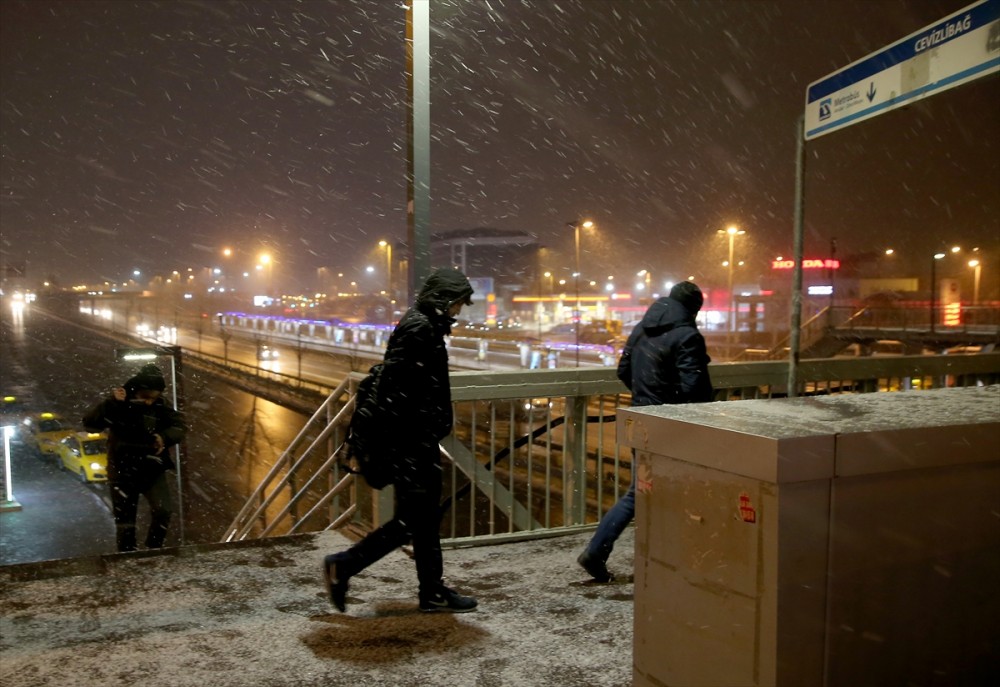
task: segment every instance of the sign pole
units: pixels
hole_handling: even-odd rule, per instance
[[[798,393],[797,383],[801,333],[801,315],[803,272],[803,235],[805,165],[805,115],[799,115],[796,126],[796,157],[793,256],[794,265],[792,286],[789,359],[787,393],[789,398],[796,397]]]

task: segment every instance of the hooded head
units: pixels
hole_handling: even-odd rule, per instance
[[[702,292],[696,284],[687,281],[675,284],[672,288],[669,295],[670,298],[678,302],[693,316],[697,315],[703,305],[704,299]]]
[[[459,270],[452,268],[441,268],[434,271],[426,281],[417,298],[417,306],[432,306],[440,315],[447,315],[452,305],[459,303],[466,305],[473,305],[472,296],[474,291],[467,277]]]
[[[151,363],[143,366],[136,375],[127,381],[124,385],[126,389],[130,389],[136,391],[143,391],[148,390],[164,392],[166,386],[163,374],[159,367]]]

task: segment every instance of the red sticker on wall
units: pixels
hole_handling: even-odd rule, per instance
[[[749,523],[756,523],[756,511],[751,503],[749,494],[742,492],[739,496],[739,510],[742,521]]]

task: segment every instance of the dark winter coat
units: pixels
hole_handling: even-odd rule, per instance
[[[470,303],[473,291],[468,280],[460,271],[442,268],[429,277],[412,307],[407,310],[390,337],[384,358],[385,366],[379,386],[379,404],[386,411],[387,437],[397,452],[438,458],[437,443],[451,432],[453,420],[450,390],[448,358],[445,340],[455,320],[448,315],[450,307],[457,302]]]
[[[126,384],[126,399],[120,402],[112,396],[101,401],[91,408],[83,418],[83,426],[94,433],[108,430],[108,477],[110,482],[124,481],[149,483],[163,472],[174,468],[168,449],[182,441],[187,431],[183,416],[159,398],[149,405],[135,397],[135,388]],[[154,437],[157,433],[162,438],[165,448],[157,455]]]
[[[708,370],[709,358],[703,336],[697,329],[694,314],[678,301],[670,297],[663,297],[653,303],[628,338],[618,365],[617,376],[632,392],[633,406],[706,402],[712,401],[713,393]]]

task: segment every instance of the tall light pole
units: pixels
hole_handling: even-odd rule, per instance
[[[642,288],[644,290],[646,298],[652,303],[651,274],[651,270],[644,269],[637,272],[636,276],[643,279]]]
[[[593,227],[593,222],[589,220],[584,221],[574,220],[565,224],[574,228],[575,242],[575,261],[576,265],[575,280],[576,309],[575,312],[575,335],[576,367],[579,367],[580,330],[581,320],[581,306],[579,285],[580,273],[580,227],[589,228]]]
[[[937,261],[942,259],[947,256],[945,252],[939,252],[934,254],[931,264],[931,288],[930,311],[931,319],[930,328],[930,332],[934,334],[936,325],[935,318],[935,312],[937,304],[937,288],[936,265]],[[951,254],[959,254],[963,249],[959,246],[954,246],[948,250]]]
[[[877,262],[878,269],[877,272],[877,277],[881,279],[883,276],[882,268],[885,261],[880,258]],[[884,250],[884,256],[889,257],[893,256],[895,254],[895,250],[892,248],[888,248]]]
[[[727,354],[731,354],[731,348],[735,324],[735,302],[733,290],[734,288],[734,249],[736,236],[745,234],[745,230],[740,229],[735,226],[731,226],[724,230],[718,230],[718,234],[726,234],[728,237],[728,294],[727,333]]]
[[[974,282],[973,305],[978,305],[981,273],[981,261],[977,259],[973,259],[968,262],[968,266],[974,269]]]
[[[930,320],[929,331],[935,333],[935,316],[937,288],[936,267],[937,261],[945,258],[945,253],[939,252],[933,255],[931,263],[930,299]]]
[[[390,243],[384,240],[380,240],[378,245],[386,249],[387,257],[387,291],[390,302],[393,300],[392,289],[392,247]]]
[[[271,255],[267,253],[262,253],[259,258],[259,263],[263,271],[265,269],[267,274],[266,278],[267,296],[271,297],[273,272],[273,268]]]

